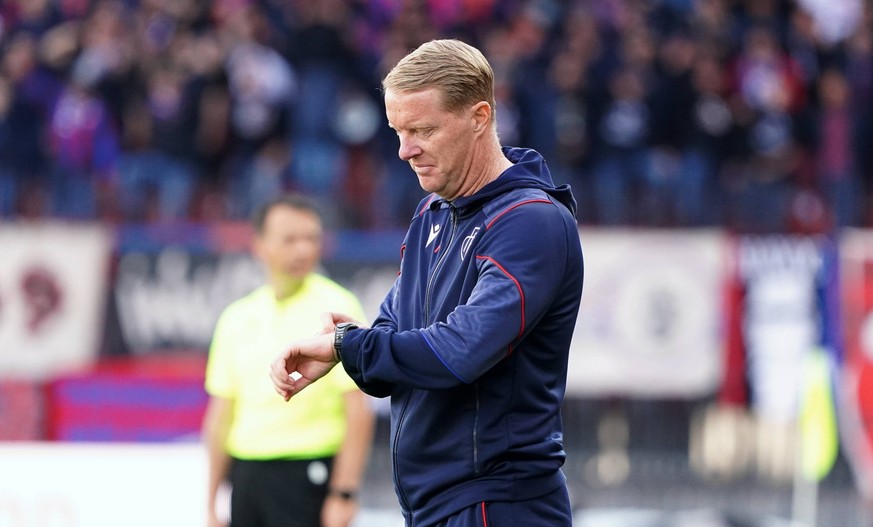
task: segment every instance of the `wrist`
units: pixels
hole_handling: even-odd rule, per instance
[[[336,325],[334,332],[334,341],[333,345],[334,351],[334,358],[336,362],[341,363],[342,361],[343,342],[345,338],[347,331],[358,328],[359,327],[355,324],[347,322],[343,322]]]
[[[328,496],[332,497],[336,497],[344,501],[353,501],[357,499],[358,493],[357,489],[337,488],[328,488]]]

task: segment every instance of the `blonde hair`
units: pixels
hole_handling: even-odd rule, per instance
[[[385,77],[382,82],[383,93],[390,90],[398,92],[411,92],[434,88],[443,94],[445,109],[451,112],[459,112],[480,101],[486,101],[492,108],[492,123],[496,112],[494,94],[494,73],[488,61],[478,49],[454,38],[426,42],[400,60]]]

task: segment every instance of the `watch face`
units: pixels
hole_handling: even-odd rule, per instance
[[[337,333],[343,334],[348,330],[357,328],[358,326],[352,323],[348,322],[342,322],[344,323],[337,324],[336,329],[337,327]]]

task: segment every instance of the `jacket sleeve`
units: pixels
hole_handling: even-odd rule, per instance
[[[398,326],[396,312],[394,308],[396,300],[396,294],[399,283],[399,277],[393,285],[380,305],[379,312],[371,327],[386,330],[395,330]]]
[[[444,321],[425,328],[399,332],[393,329],[358,330],[349,333],[344,346],[344,365],[351,376],[361,383],[404,384],[423,389],[440,389],[474,381],[513,351],[549,309],[568,271],[568,243],[579,243],[574,221],[570,222],[554,203],[532,203],[505,214],[488,227],[473,256],[476,260],[478,279],[467,302],[455,308]]]
[[[373,397],[386,397],[391,395],[391,384],[375,379],[366,380],[359,375],[354,374],[355,370],[349,369],[347,357],[351,354],[352,344],[352,339],[351,335],[357,331],[348,332],[344,342],[344,351],[343,366],[346,371],[362,391]],[[394,308],[396,291],[398,287],[399,278],[397,279],[380,305],[379,312],[371,327],[368,331],[390,332],[396,332],[397,326],[397,320]]]

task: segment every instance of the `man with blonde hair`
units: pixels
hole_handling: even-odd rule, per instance
[[[401,60],[382,81],[388,122],[399,136],[399,157],[408,162],[428,196],[418,204],[401,249],[400,273],[370,328],[338,312],[325,317],[326,334],[294,342],[272,362],[270,374],[275,390],[288,401],[340,363],[363,391],[378,397],[391,396],[391,444],[395,489],[408,526],[495,526],[556,527],[572,525],[572,511],[562,467],[565,460],[560,412],[565,390],[569,348],[581,297],[584,269],[573,198],[568,186],[555,187],[543,157],[531,149],[501,147],[496,131],[492,68],[478,50],[458,40],[428,41]]]

